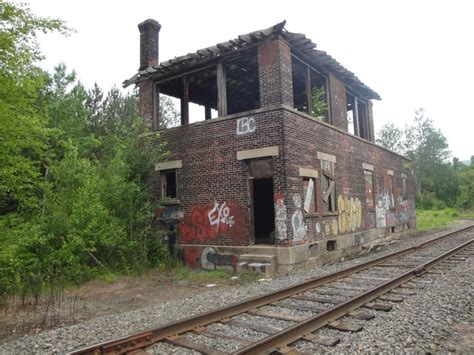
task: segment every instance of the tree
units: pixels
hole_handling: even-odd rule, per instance
[[[456,171],[460,166],[459,161],[453,158],[453,165],[447,161],[450,156],[447,141],[441,131],[434,126],[434,122],[427,117],[423,109],[417,109],[415,113],[414,121],[403,129],[399,128],[393,123],[385,124],[378,133],[377,143],[398,153],[404,155],[410,159],[409,165],[415,172],[417,184],[417,189],[418,205],[421,207],[432,208],[437,206],[441,207],[444,205],[453,206],[456,202],[459,192],[458,175]]]
[[[53,133],[47,127],[47,119],[38,109],[38,95],[46,80],[46,74],[33,64],[42,58],[36,39],[36,33],[57,31],[63,33],[69,33],[62,21],[38,17],[32,14],[27,7],[0,0],[0,215],[13,211],[20,210],[26,211],[32,209],[37,208],[44,189],[44,177],[46,163],[50,157],[47,147]]]
[[[326,95],[325,88],[323,87],[317,88],[319,87],[314,87],[312,93],[312,116],[319,120],[324,120],[325,116],[326,118],[328,108],[328,104],[326,99]]]
[[[176,106],[170,97],[164,95],[160,95],[160,128],[167,128],[176,127],[180,125],[180,115],[176,108]]]
[[[411,160],[411,164],[416,173],[417,181],[418,193],[422,194],[426,192],[436,192],[437,188],[434,186],[440,186],[444,176],[443,173],[446,170],[444,166],[449,158],[450,153],[446,139],[440,130],[434,127],[434,123],[430,118],[426,117],[424,109],[419,109],[415,111],[414,124],[405,128],[404,133],[405,138],[403,143],[406,156]]]
[[[395,123],[390,122],[385,124],[378,132],[377,136],[376,143],[397,153],[402,154],[403,152],[403,146],[402,142],[403,136],[403,131],[394,124]]]

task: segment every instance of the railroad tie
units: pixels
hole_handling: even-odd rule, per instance
[[[345,332],[357,332],[362,330],[364,328],[360,325],[346,322],[338,321],[334,321],[336,322],[332,322],[327,325],[329,328]]]
[[[391,310],[393,306],[389,304],[379,303],[374,303],[372,304],[364,304],[363,307],[373,309],[378,311],[382,311],[387,312]]]

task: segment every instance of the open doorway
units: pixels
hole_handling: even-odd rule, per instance
[[[252,196],[253,208],[254,226],[255,244],[267,244],[274,243],[275,217],[273,193],[272,159],[262,159],[260,160],[254,160],[250,162],[250,174],[252,178]]]

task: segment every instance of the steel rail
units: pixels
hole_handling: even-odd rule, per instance
[[[452,255],[474,243],[472,239],[420,265],[409,271],[365,292],[310,318],[261,340],[244,348],[238,350],[233,354],[265,354],[274,351],[295,341],[325,326],[331,322],[358,308],[406,282],[413,278],[418,277],[437,264]]]
[[[413,246],[380,257],[364,263],[347,268],[331,274],[325,275],[279,290],[259,296],[237,303],[193,316],[149,330],[139,332],[132,335],[100,343],[70,352],[69,354],[122,354],[144,348],[167,338],[172,338],[186,332],[245,312],[251,309],[275,302],[290,296],[344,277],[357,272],[362,271],[391,259],[404,255],[429,246],[454,235],[474,227],[474,225],[470,225],[456,230],[445,233],[440,236]]]

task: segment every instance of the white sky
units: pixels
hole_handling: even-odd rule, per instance
[[[165,60],[234,38],[241,34],[268,27],[285,19],[287,31],[305,33],[319,48],[327,52],[382,96],[382,100],[374,102],[375,129],[392,120],[402,125],[412,120],[415,108],[423,107],[448,140],[453,155],[467,161],[474,152],[474,116],[471,104],[474,100],[474,48],[473,44],[474,22],[472,18],[474,2],[468,0],[424,1],[317,0],[305,1],[292,0],[280,1],[236,0],[232,1],[182,0],[178,1],[148,0],[121,1],[77,0],[30,0],[30,7],[35,14],[61,19],[78,31],[67,38],[57,35],[40,36],[42,50],[47,58],[42,65],[50,71],[57,63],[64,62],[68,68],[76,70],[81,81],[89,88],[96,81],[105,92],[114,85],[121,87],[121,82],[136,73],[139,63],[139,35],[137,24],[148,18],[157,19],[162,26],[160,34],[160,60]]]

